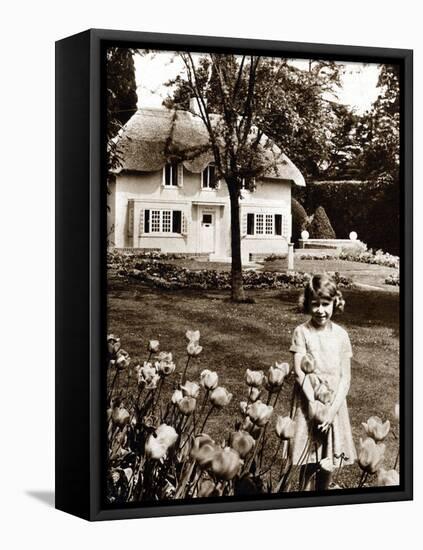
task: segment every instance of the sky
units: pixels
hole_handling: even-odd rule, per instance
[[[160,107],[164,98],[168,96],[171,89],[163,84],[173,78],[183,70],[183,64],[178,55],[172,52],[156,52],[142,56],[137,54],[134,59],[135,63],[138,100],[138,107]],[[360,115],[370,108],[378,95],[377,82],[380,69],[377,64],[343,63],[345,67],[341,79],[342,85],[337,92],[339,102],[351,106]],[[308,60],[293,60],[292,64],[300,68],[308,66]]]

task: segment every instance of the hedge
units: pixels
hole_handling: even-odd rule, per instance
[[[293,190],[294,198],[299,201],[308,213],[314,212],[318,206],[323,206],[338,238],[348,238],[351,231],[357,231],[359,239],[365,242],[369,248],[380,249],[398,255],[400,248],[400,225],[399,220],[400,202],[399,183],[386,177],[375,182],[340,181],[336,182],[311,182],[304,188],[295,187]]]

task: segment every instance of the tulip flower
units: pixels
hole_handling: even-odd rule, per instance
[[[295,421],[290,418],[291,417],[286,417],[278,416],[276,423],[276,432],[278,436],[281,440],[288,440],[293,438],[295,434]]]
[[[195,410],[196,406],[196,399],[192,397],[186,396],[179,400],[176,404],[181,413],[186,416],[190,415]]]
[[[255,444],[255,439],[247,432],[242,430],[238,430],[240,431],[233,432],[230,437],[230,447],[236,451],[237,451],[241,458],[245,458],[245,457],[253,448]]]
[[[395,418],[398,422],[399,419],[400,413],[400,408],[399,403],[396,403],[394,409],[394,414]]]
[[[162,361],[160,362],[156,362],[155,366],[158,374],[161,376],[167,376],[171,374],[175,371],[176,367],[175,363],[173,362]]]
[[[186,381],[184,385],[181,388],[183,395],[189,397],[198,398],[200,391],[200,386],[195,382]]]
[[[148,362],[144,362],[143,366],[138,365],[134,368],[137,374],[138,384],[140,385],[144,385],[148,383],[155,377],[157,373],[155,368]]]
[[[183,394],[181,390],[175,390],[172,395],[171,399],[171,403],[176,404],[184,398]]]
[[[254,424],[261,427],[265,425],[269,421],[270,417],[273,412],[273,407],[265,404],[260,401],[256,401],[256,402],[248,406],[247,412],[249,417]]]
[[[131,360],[129,354],[125,350],[121,349],[117,352],[117,354],[115,364],[117,369],[119,370],[123,370],[129,366]]]
[[[264,375],[263,371],[253,371],[247,368],[246,373],[246,381],[247,385],[254,387],[260,387],[263,383],[264,379]]]
[[[157,340],[150,340],[148,344],[148,351],[151,353],[158,353],[159,351],[159,341]]]
[[[322,383],[315,389],[314,394],[316,399],[325,405],[329,404],[332,402],[333,396],[333,392],[323,383]]]
[[[175,443],[178,437],[178,435],[174,429],[174,428],[165,424],[161,424],[157,429],[155,434],[150,435],[146,442],[145,449],[146,456],[151,459],[156,460],[163,458],[166,454],[169,448],[171,448]]]
[[[386,446],[383,444],[377,444],[372,438],[368,437],[363,441],[360,437],[360,443],[359,445],[360,449],[358,455],[358,463],[360,467],[363,471],[367,473],[372,474],[376,473],[383,461]]]
[[[384,424],[379,417],[375,416],[371,416],[367,421],[367,423],[362,423],[362,427],[363,426],[368,436],[372,437],[376,442],[383,441],[387,436],[390,430],[390,422],[388,419]]]
[[[215,443],[208,435],[204,434],[200,434],[195,438],[190,454],[191,456],[197,463],[201,468],[207,468],[211,463],[218,448]]]
[[[186,333],[186,338],[187,338],[189,342],[198,343],[200,338],[200,331],[198,330],[193,331],[189,330],[187,330]]]
[[[261,391],[259,388],[255,387],[250,387],[249,390],[249,401],[252,402],[253,402],[257,401],[260,396],[261,392]]]
[[[394,486],[399,485],[400,481],[398,472],[394,469],[392,469],[387,471],[381,467],[378,472],[377,485],[380,486]]]
[[[330,456],[320,460],[319,463],[320,469],[326,471],[324,472],[332,473],[336,468],[335,463],[334,465],[333,460]]]
[[[236,476],[240,469],[242,462],[238,453],[238,452],[228,447],[227,447],[215,453],[211,463],[211,469],[216,478],[227,481],[232,479]]]
[[[315,361],[312,355],[310,354],[305,354],[302,359],[301,362],[301,367],[302,371],[306,374],[310,374],[314,372],[316,368]]]
[[[254,439],[257,439],[260,434],[261,430],[261,427],[254,424],[248,416],[244,419],[244,420],[241,426],[242,430],[243,430],[251,434]]]
[[[211,496],[217,496],[217,491],[215,491],[216,486],[214,482],[209,479],[205,479],[201,481],[200,481],[197,494],[197,497],[202,498],[207,498]]]
[[[109,334],[107,337],[107,342],[109,357],[112,359],[114,359],[121,346],[120,339],[113,335],[114,334]]]
[[[117,426],[121,428],[123,428],[129,422],[130,418],[130,414],[127,409],[121,406],[113,408],[112,415],[111,415],[113,423]]]
[[[194,342],[189,342],[189,343],[187,346],[187,354],[192,357],[198,356],[201,352],[203,348],[198,343]]]
[[[210,400],[212,404],[216,407],[221,408],[228,405],[232,398],[232,394],[227,391],[226,388],[219,386],[211,392],[210,396]]]
[[[271,392],[279,390],[282,386],[285,378],[287,374],[286,369],[275,367],[270,367],[269,370],[268,375],[266,379],[266,389]]]
[[[170,352],[161,351],[157,356],[157,361],[160,362],[172,362],[173,358],[172,353]]]
[[[200,384],[208,391],[214,390],[218,385],[218,376],[216,372],[213,372],[207,369],[206,369],[201,372],[200,377]]]
[[[145,386],[146,389],[148,390],[152,390],[156,389],[160,380],[160,376],[157,374],[155,374]]]
[[[240,410],[242,415],[244,416],[248,415],[247,414],[248,403],[245,401],[241,401],[240,404]]]

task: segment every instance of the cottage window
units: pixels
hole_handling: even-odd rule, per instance
[[[153,210],[146,209],[144,212],[144,233],[158,233],[162,234],[171,233],[182,233],[182,212],[178,210],[159,210],[157,209]]]
[[[254,177],[252,178],[242,178],[241,183],[241,191],[253,191],[255,187],[255,179]]]
[[[178,187],[179,185],[180,172],[179,168],[178,163],[169,163],[164,166],[163,183],[165,187]]]
[[[203,170],[202,175],[202,188],[205,189],[213,189],[217,187],[216,174],[215,170],[215,166],[214,164],[210,164]]]
[[[285,236],[288,234],[288,224],[287,217],[280,214],[248,213],[247,216],[247,235]]]

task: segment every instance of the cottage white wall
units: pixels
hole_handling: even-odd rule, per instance
[[[108,199],[111,206],[110,218],[114,215],[114,243],[116,247],[157,248],[167,252],[184,253],[200,253],[200,237],[201,215],[203,209],[215,213],[215,252],[211,257],[215,259],[231,257],[230,232],[230,207],[226,185],[223,181],[218,189],[201,189],[201,175],[184,169],[183,176],[183,187],[167,188],[162,186],[162,171],[143,173],[124,173],[117,176],[112,196]],[[240,202],[241,210],[241,223],[246,212],[283,213],[290,217],[291,183],[270,179],[258,183],[255,192],[243,191],[243,198]],[[156,208],[179,209],[185,214],[187,223],[187,235],[162,235],[142,234],[139,229],[141,210]],[[290,235],[286,238],[279,236],[269,236],[263,237],[242,235],[242,251],[243,261],[248,261],[250,254],[265,253],[274,253],[281,254],[286,252]],[[130,235],[128,209],[130,203],[134,209],[133,235]]]

